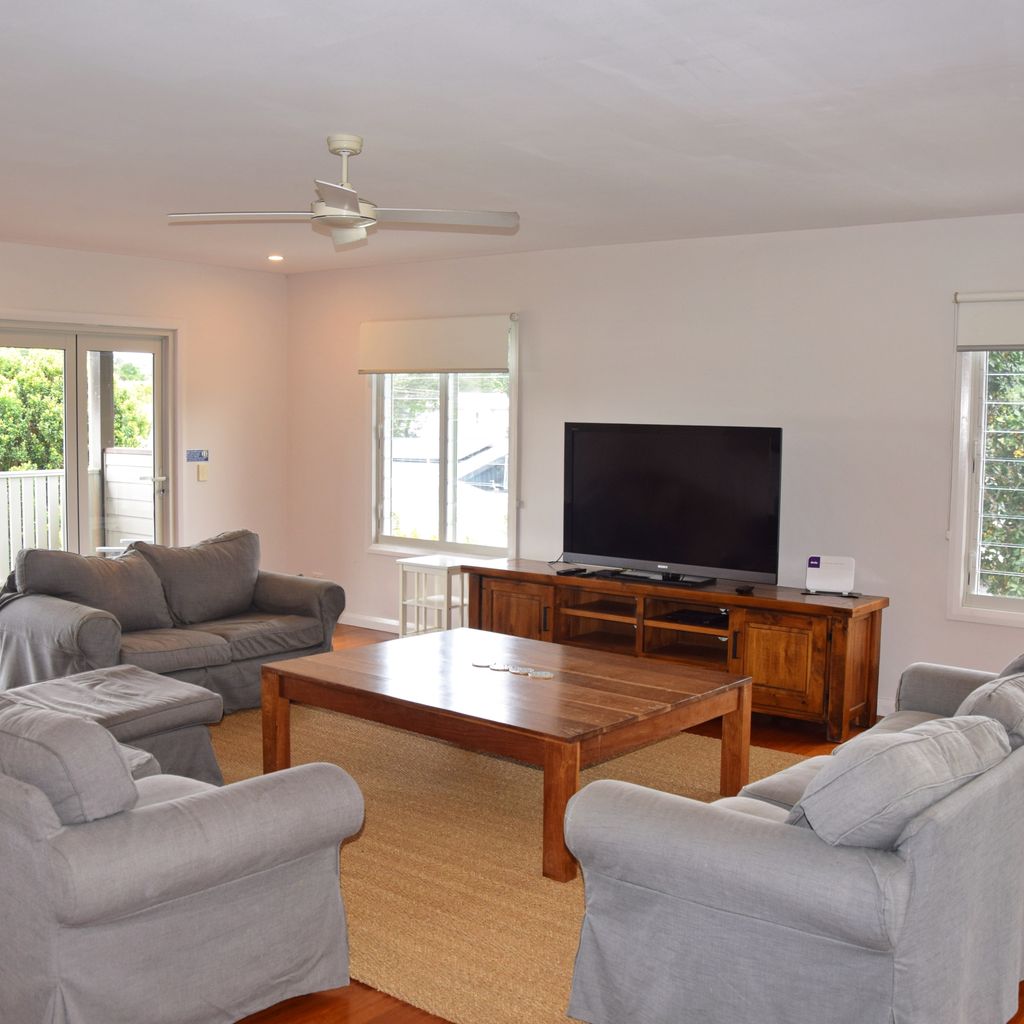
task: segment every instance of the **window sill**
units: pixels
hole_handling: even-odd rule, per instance
[[[961,605],[947,609],[947,618],[951,620],[972,622],[982,624],[1016,627],[1024,627],[1024,599],[1020,599],[1020,610],[1011,609],[1006,607]]]
[[[515,557],[506,549],[478,547],[463,545],[428,544],[415,546],[383,542],[385,543],[371,543],[367,550],[369,554],[376,555],[407,557],[434,555],[460,555],[472,559],[488,558],[497,559],[504,559]]]

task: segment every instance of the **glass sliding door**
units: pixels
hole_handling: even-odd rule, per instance
[[[166,338],[0,329],[0,574],[11,572],[18,550],[28,547],[74,550],[86,554],[112,554],[133,539],[169,540],[166,426],[163,393]]]
[[[78,426],[79,532],[78,550],[86,554],[114,554],[133,540],[163,541],[166,531],[167,486],[161,420],[162,366],[160,342],[135,338],[78,336],[78,375],[82,389],[78,405]]]

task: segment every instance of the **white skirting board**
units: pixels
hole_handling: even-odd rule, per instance
[[[341,616],[340,623],[344,625],[349,625],[395,633],[397,635],[399,627],[398,619],[355,614],[346,610]]]

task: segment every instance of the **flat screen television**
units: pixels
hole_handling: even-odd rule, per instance
[[[698,587],[717,578],[776,584],[779,548],[782,434],[781,428],[729,426],[565,423],[565,448],[563,558],[567,561],[626,570],[630,574]]]

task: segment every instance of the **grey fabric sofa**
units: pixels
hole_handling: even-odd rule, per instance
[[[260,704],[260,666],[265,662],[327,651],[346,599],[342,587],[327,581],[260,571],[258,535],[244,529],[219,535],[189,547],[168,547],[135,541],[121,557],[108,559],[40,549],[25,549],[18,554],[14,574],[15,590],[0,603],[0,690],[119,664],[128,664],[206,687],[223,697],[225,713]]]
[[[1016,662],[1002,675],[918,663],[903,673],[896,713],[835,750],[743,788],[740,795],[707,804],[610,780],[590,784],[572,799],[566,814],[566,841],[584,869],[586,904],[568,1014],[594,1024],[715,1024],[748,1020],[813,1024],[1002,1024],[1016,1012],[1024,962],[1024,675]]]
[[[182,777],[159,775],[133,780],[115,739],[96,721],[21,704],[0,710],[0,1018],[15,1024],[226,1024],[284,999],[349,983],[345,913],[339,889],[339,843],[362,825],[363,801],[357,785],[340,767],[311,763],[220,788]]]

